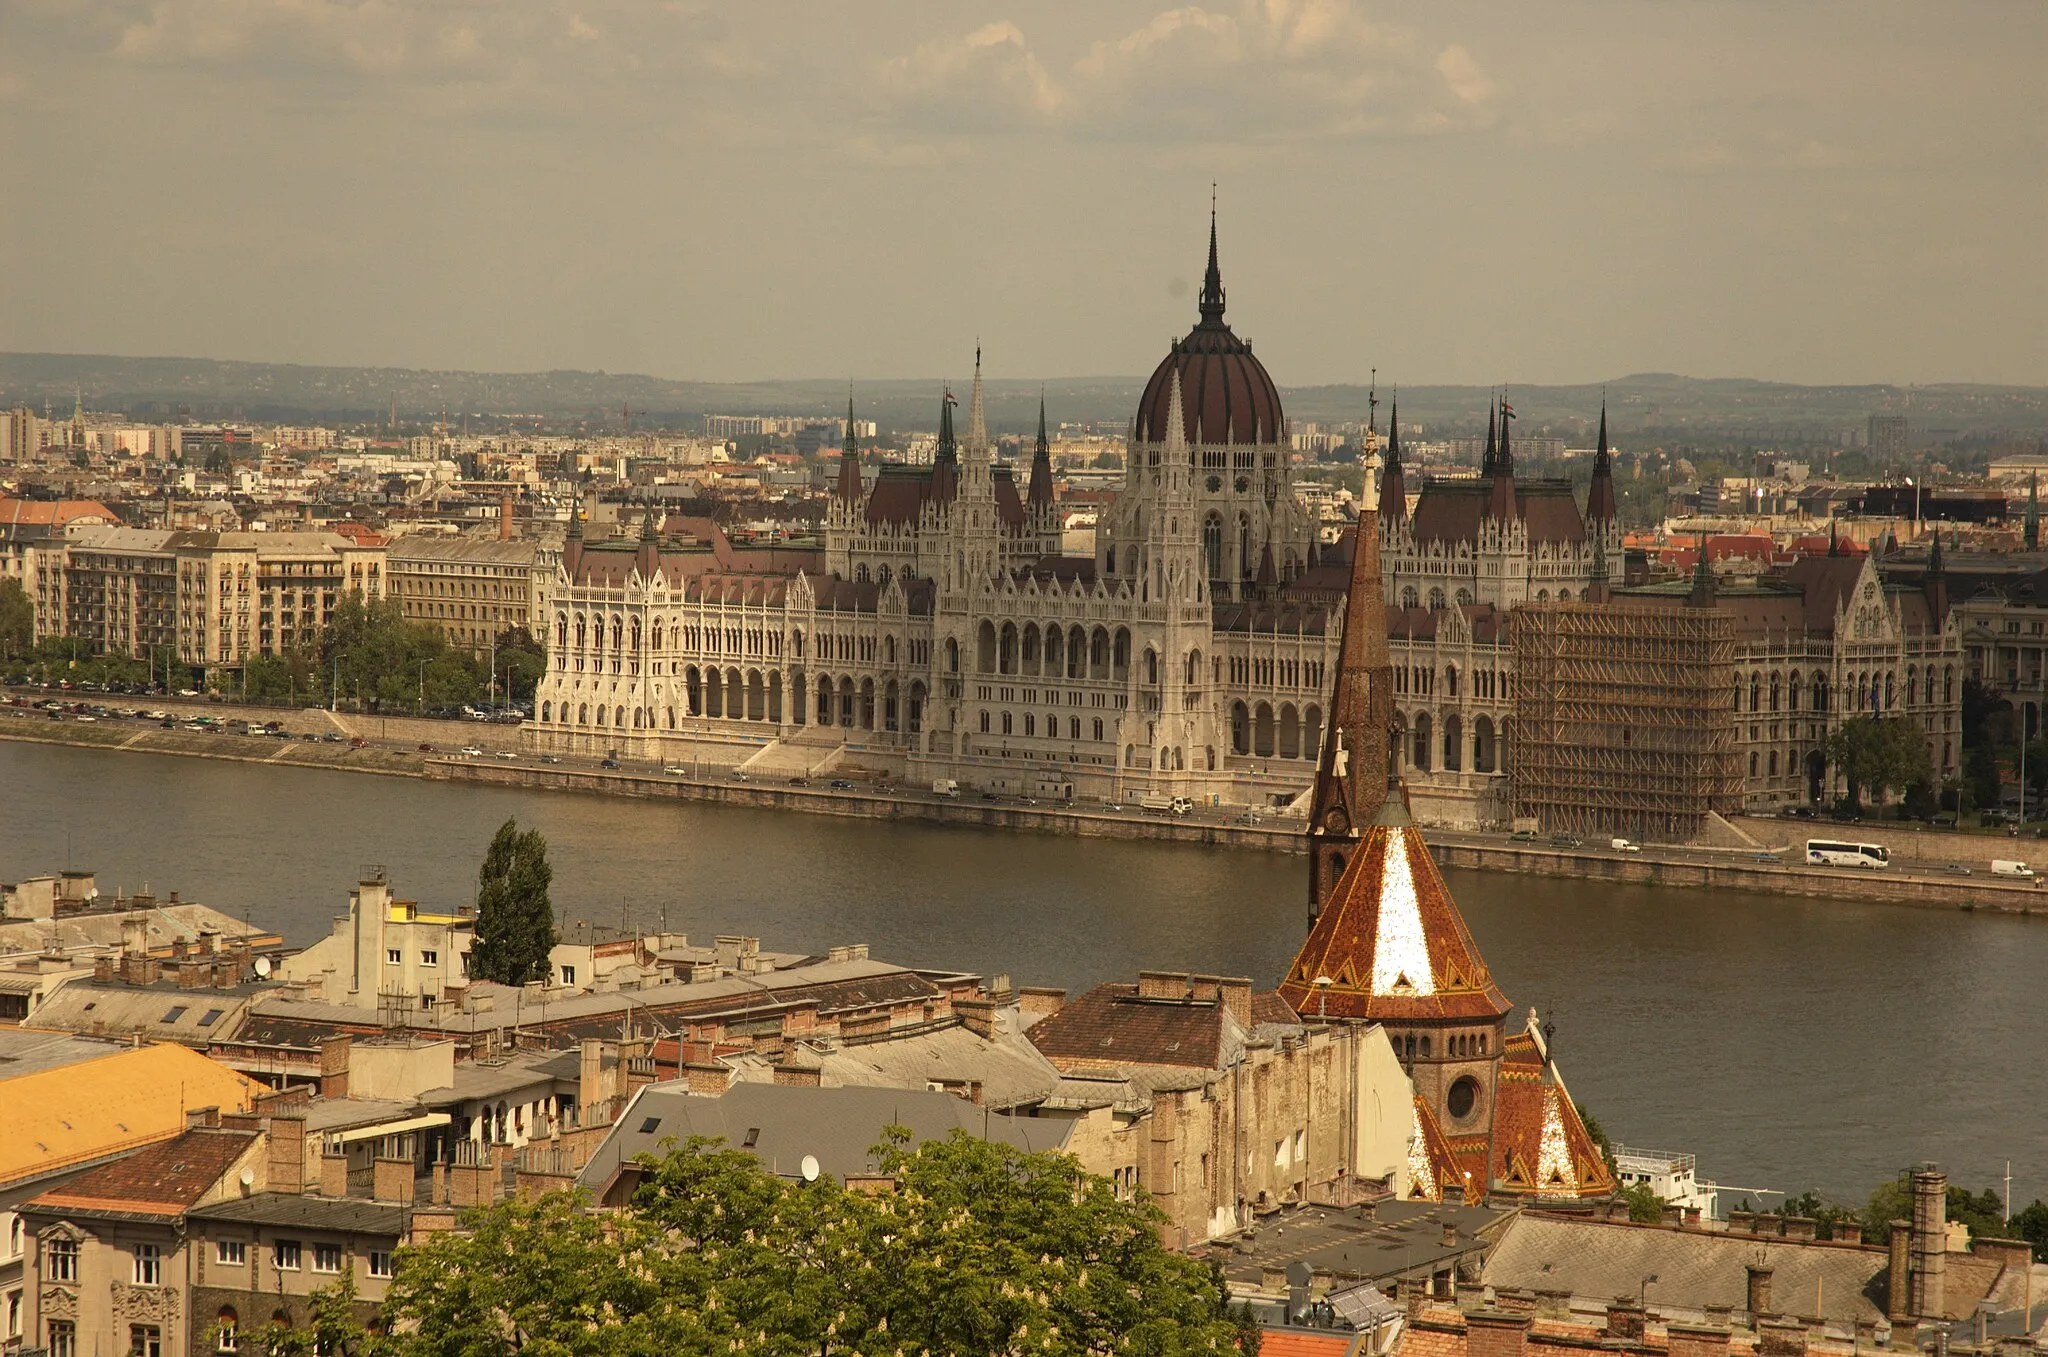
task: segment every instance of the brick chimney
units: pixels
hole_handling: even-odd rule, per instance
[[[113,981],[116,971],[116,962],[112,953],[103,953],[95,958],[93,977],[96,983],[107,984]]]
[[[1887,1317],[1896,1325],[1911,1319],[1913,1313],[1910,1278],[1911,1224],[1905,1220],[1890,1221],[1887,1305]]]
[[[514,539],[514,508],[513,499],[510,493],[506,493],[501,496],[499,507],[498,532],[498,541],[509,541]]]
[[[322,1038],[319,1047],[320,1071],[320,1090],[322,1098],[345,1098],[349,1096],[352,1037],[348,1034],[339,1034]]]
[[[1668,1357],[1728,1357],[1730,1335],[1726,1329],[1712,1326],[1669,1324],[1667,1328]]]
[[[1860,1221],[1846,1218],[1837,1221],[1833,1228],[1834,1238],[1839,1242],[1859,1245],[1862,1241],[1862,1227]]]
[[[1804,1325],[1796,1322],[1781,1322],[1771,1321],[1758,1325],[1757,1357],[1804,1357],[1808,1350],[1808,1334]]]
[[[1639,1343],[1643,1340],[1645,1329],[1645,1311],[1639,1304],[1626,1300],[1616,1300],[1608,1304],[1606,1334],[1608,1338],[1620,1340],[1629,1343]]]
[[[1784,1219],[1785,1237],[1789,1240],[1814,1240],[1817,1236],[1816,1223],[1814,1218],[1788,1215]]]
[[[1911,1291],[1913,1316],[1923,1318],[1939,1318],[1945,1311],[1946,1203],[1947,1178],[1932,1162],[1912,1172],[1911,1185],[1913,1205]]]
[[[1496,1310],[1479,1310],[1466,1315],[1467,1336],[1466,1349],[1468,1357],[1523,1357],[1533,1316]]]
[[[693,1063],[684,1064],[684,1072],[690,1094],[719,1096],[728,1090],[731,1080],[731,1070],[721,1063]]]
[[[1758,1322],[1759,1317],[1772,1313],[1772,1290],[1773,1268],[1753,1264],[1746,1266],[1747,1278],[1747,1308],[1753,1325]]]
[[[286,1194],[301,1194],[307,1189],[304,1145],[306,1134],[306,1122],[303,1114],[285,1115],[270,1116],[269,1133],[268,1185],[271,1191]]]
[[[1025,986],[1018,989],[1018,1001],[1020,1012],[1029,1015],[1048,1016],[1058,1012],[1063,1006],[1066,990],[1044,987]]]
[[[1184,1000],[1191,994],[1191,982],[1188,974],[1162,971],[1140,971],[1138,979],[1138,997],[1148,999]]]
[[[954,1013],[964,1027],[983,1039],[992,1040],[995,1035],[995,1019],[996,1003],[994,999],[979,995],[972,997],[954,999],[952,1006]]]
[[[1247,977],[1222,977],[1218,983],[1221,1005],[1230,1012],[1242,1029],[1249,1031],[1252,1026],[1251,1004],[1253,981]]]

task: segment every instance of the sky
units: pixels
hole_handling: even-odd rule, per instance
[[[1284,386],[1352,381],[1584,383],[1647,370],[1810,383],[2048,382],[2048,2],[1894,3],[1877,0],[1215,0],[1169,9],[1162,0],[691,3],[678,0],[3,0],[0,25],[0,349],[492,370],[591,369],[703,380],[962,377],[981,343],[991,375],[1023,378],[1147,373],[1194,319],[1214,186],[1230,319]]]

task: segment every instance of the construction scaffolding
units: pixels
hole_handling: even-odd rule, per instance
[[[1733,707],[1735,628],[1728,612],[1675,599],[1525,604],[1512,614],[1515,729],[1509,778],[1515,815],[1535,818],[1545,832],[1675,842],[1698,838],[1710,814],[1740,810],[1743,791]]]

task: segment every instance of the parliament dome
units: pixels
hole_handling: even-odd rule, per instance
[[[1147,383],[1136,414],[1135,439],[1141,442],[1165,441],[1175,370],[1180,374],[1184,435],[1189,444],[1273,444],[1283,441],[1284,415],[1277,387],[1246,341],[1236,336],[1224,319],[1225,299],[1218,266],[1215,223],[1213,217],[1208,265],[1199,306],[1200,318],[1187,336],[1176,342]]]

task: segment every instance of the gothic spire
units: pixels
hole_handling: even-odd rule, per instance
[[[1608,445],[1606,400],[1603,396],[1599,425],[1596,457],[1587,502],[1587,518],[1597,524],[1611,524],[1616,517],[1616,500],[1612,476],[1612,461]]]
[[[2038,550],[2040,542],[2040,520],[2039,479],[2038,472],[2031,475],[2027,510],[2024,522],[2024,542],[2028,550]]]
[[[981,350],[977,344],[974,374],[971,384],[966,441],[966,447],[970,454],[986,452],[989,444],[985,420],[983,383],[981,369]]]
[[[853,398],[849,392],[846,427],[838,474],[837,493],[840,499],[850,504],[859,501],[861,483],[858,444],[855,424]]]
[[[1034,506],[1050,506],[1053,501],[1052,479],[1047,432],[1045,403],[1042,391],[1037,434],[1033,456],[1028,492],[1028,503]]]
[[[1491,518],[1504,523],[1514,519],[1518,509],[1509,427],[1512,416],[1512,407],[1503,396],[1499,403],[1499,445],[1493,459],[1488,514]]]
[[[1390,411],[1390,429],[1387,453],[1380,482],[1378,511],[1382,522],[1398,522],[1404,518],[1406,509],[1405,490],[1398,417],[1398,390],[1396,387]]]
[[[1225,310],[1225,293],[1221,282],[1218,258],[1216,210],[1212,188],[1212,216],[1207,267],[1199,305],[1202,324],[1221,326]]]
[[[934,456],[934,464],[951,464],[957,462],[957,446],[955,438],[952,411],[956,402],[949,388],[943,394],[938,440]]]
[[[1688,606],[1707,608],[1715,606],[1716,601],[1715,578],[1710,564],[1707,535],[1703,532],[1698,535],[1698,552]]]
[[[1481,478],[1491,477],[1495,471],[1496,453],[1496,412],[1490,396],[1486,441],[1481,468]]]

